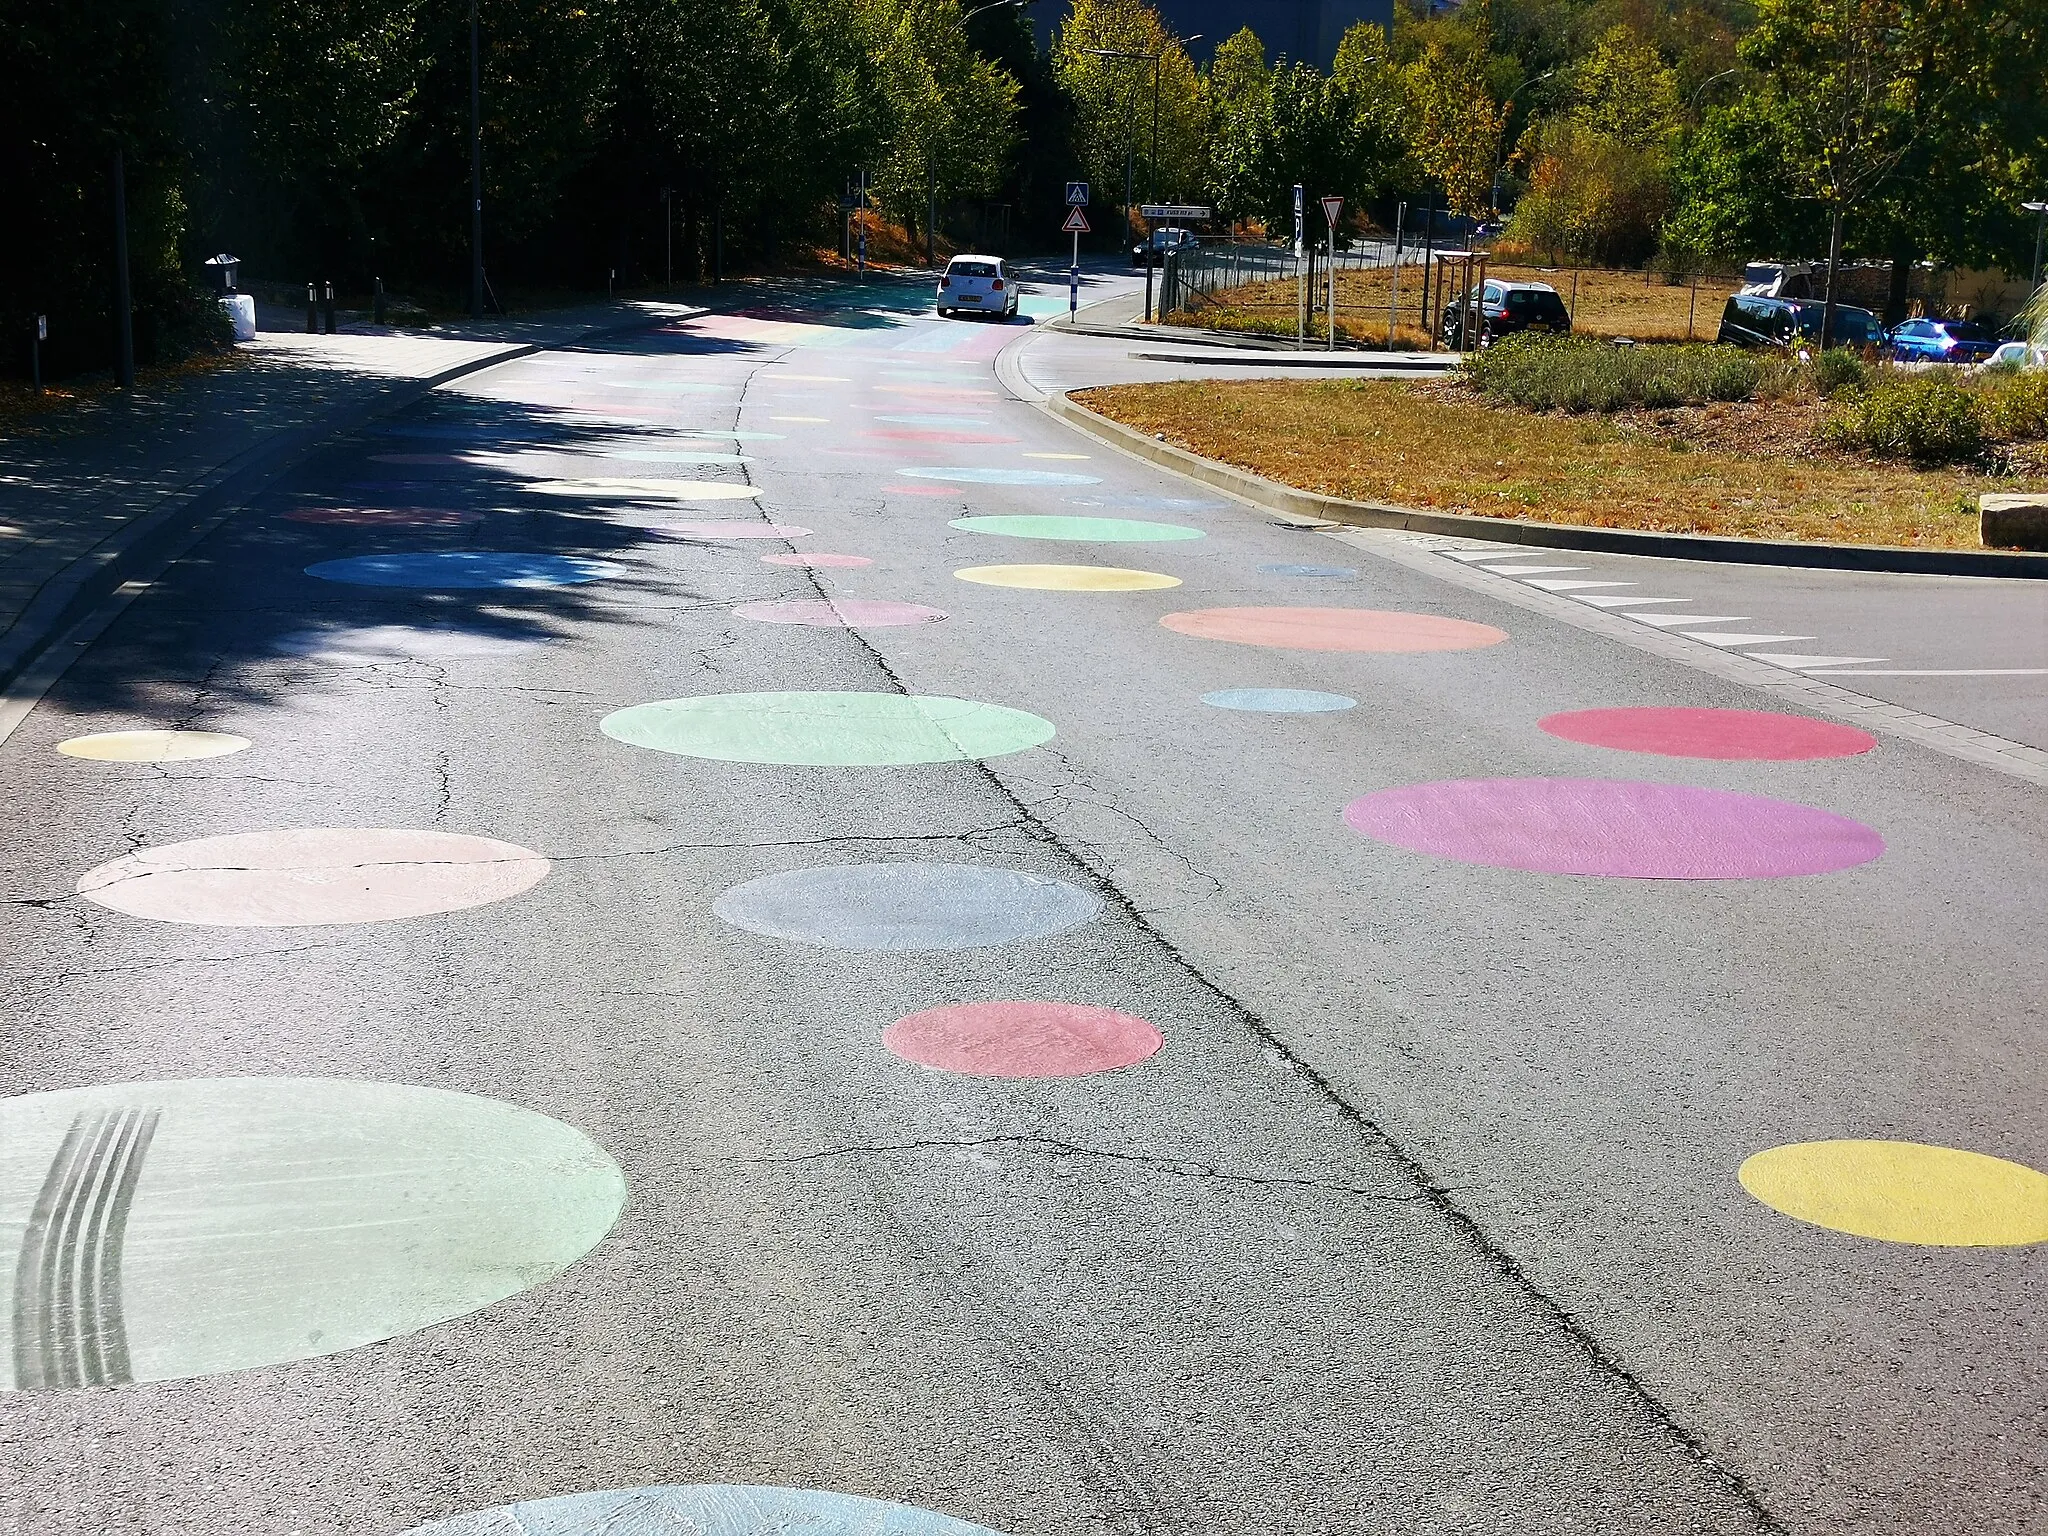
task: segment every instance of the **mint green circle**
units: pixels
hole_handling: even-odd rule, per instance
[[[1123,519],[1050,515],[968,516],[951,522],[953,529],[1010,537],[1083,542],[1163,542],[1205,538],[1205,531],[1187,526]]]
[[[604,734],[625,743],[677,755],[721,761],[816,766],[870,766],[977,760],[1019,752],[1052,739],[1056,727],[1039,716],[1002,706],[956,698],[872,692],[789,692],[711,694],[632,706],[609,714],[599,725]]]

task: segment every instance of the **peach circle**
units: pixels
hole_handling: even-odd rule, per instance
[[[1161,617],[1160,625],[1185,635],[1264,647],[1312,651],[1399,654],[1477,649],[1506,641],[1506,632],[1488,625],[1434,615],[1360,609],[1262,606],[1183,611]]]
[[[550,861],[536,852],[494,839],[431,830],[399,829],[303,828],[228,834],[144,849],[89,870],[77,883],[78,892],[98,904],[137,917],[183,924],[241,927],[294,927],[389,921],[448,912],[504,900],[532,888],[550,872]]]
[[[1039,1001],[1000,1001],[940,1007],[904,1017],[884,1030],[883,1043],[892,1054],[917,1064],[966,1075],[1019,1079],[1075,1077],[1113,1070],[1148,1059],[1165,1044],[1160,1030],[1141,1018],[1109,1008]]]

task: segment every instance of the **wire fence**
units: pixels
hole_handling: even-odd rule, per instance
[[[1196,311],[1205,306],[1222,303],[1225,291],[1256,283],[1295,278],[1309,266],[1307,257],[1297,258],[1289,246],[1265,244],[1231,243],[1210,245],[1168,256],[1162,275],[1161,312]],[[1362,242],[1334,253],[1338,271],[1376,269],[1387,264],[1391,253],[1382,242]],[[1315,255],[1316,272],[1326,274],[1330,254],[1320,248]]]

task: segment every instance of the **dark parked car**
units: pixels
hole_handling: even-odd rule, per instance
[[[1720,343],[1748,347],[1793,347],[1804,344],[1818,345],[1826,306],[1821,300],[1789,299],[1740,294],[1729,298],[1720,323],[1717,339]],[[1834,345],[1855,348],[1882,344],[1886,334],[1876,314],[1854,306],[1836,305],[1832,341]]]
[[[1162,228],[1151,232],[1148,238],[1134,246],[1132,252],[1132,266],[1137,267],[1163,266],[1166,255],[1195,249],[1199,242],[1192,231],[1179,228]]]
[[[1967,365],[1981,362],[1989,358],[1998,346],[1998,340],[1973,322],[1924,319],[1904,321],[1890,332],[1890,354],[1898,361],[1928,361]]]
[[[1572,319],[1558,292],[1546,283],[1487,281],[1481,285],[1476,306],[1468,299],[1455,299],[1444,309],[1442,330],[1445,345],[1462,350],[1474,343],[1482,347],[1506,335],[1527,331],[1569,333]],[[1477,332],[1473,342],[1465,341],[1464,330],[1468,312]]]

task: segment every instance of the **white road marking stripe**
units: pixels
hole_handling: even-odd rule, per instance
[[[1865,657],[1835,657],[1765,652],[1749,652],[1750,657],[1787,668],[1801,670],[1834,666],[1844,666],[1881,662],[1889,658]]]
[[[1512,566],[1492,565],[1485,568],[1499,575],[1529,576],[1566,573],[1588,569],[1581,567],[1549,566]]]
[[[1652,597],[1620,597],[1608,595],[1604,596],[1578,596],[1575,601],[1602,608],[1630,608],[1655,604],[1688,603],[1696,600],[1684,598]]]
[[[2048,676],[2048,668],[2013,669],[1917,670],[1844,670],[1836,672],[1822,671],[1813,674],[1819,676],[1845,675],[1852,676],[1938,677],[2025,676]],[[1882,658],[1849,658],[1846,660],[1877,660]]]
[[[1745,647],[1753,645],[1769,645],[1800,641],[1809,641],[1819,638],[1815,636],[1771,634],[1734,634],[1710,632],[1693,633],[1686,631],[1686,638],[1695,639],[1720,647]]]
[[[1542,590],[1554,592],[1568,592],[1585,589],[1624,587],[1635,585],[1630,582],[1608,581],[1588,581],[1545,579],[1530,579],[1525,584]]]
[[[1505,547],[1496,549],[1480,550],[1452,550],[1448,549],[1440,551],[1446,557],[1465,562],[1503,558],[1526,558],[1532,553],[1527,548]]]
[[[1631,612],[1623,615],[1638,622],[1660,627],[1675,627],[1691,624],[1706,624],[1726,622],[1754,622],[1749,616],[1716,616],[1704,615],[1640,614]]]

